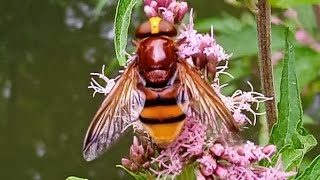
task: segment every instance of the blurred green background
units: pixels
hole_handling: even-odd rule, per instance
[[[82,142],[89,123],[103,98],[103,94],[92,98],[92,90],[87,89],[90,79],[90,72],[100,72],[103,64],[107,64],[106,73],[112,77],[117,75],[118,63],[114,60],[113,31],[113,19],[115,14],[116,0],[107,0],[98,16],[95,12],[97,1],[37,0],[22,0],[2,1],[0,8],[0,179],[62,180],[72,175],[88,178],[92,180],[113,179],[128,179],[123,171],[115,167],[128,152],[131,139],[131,134],[124,138],[102,157],[92,162],[85,162],[82,156]],[[230,86],[224,89],[226,94],[230,94],[236,89],[251,90],[245,81],[250,81],[254,86],[256,91],[261,92],[260,87],[257,56],[257,45],[255,19],[251,12],[245,7],[240,5],[232,5],[220,0],[203,0],[199,1],[189,1],[189,6],[195,8],[196,23],[198,30],[208,32],[212,23],[218,40],[225,48],[228,53],[233,53],[229,71],[236,79],[223,77],[224,82],[228,82]],[[320,111],[320,56],[318,50],[307,44],[296,42],[296,59],[298,79],[302,95],[303,106],[306,113],[305,120],[307,129],[320,139],[319,129]],[[319,32],[312,6],[298,6],[293,8],[299,15],[294,19],[283,15],[284,9],[274,9],[274,15],[282,19],[282,24],[273,26],[272,38],[273,53],[280,52],[284,47],[284,24],[291,27],[293,33],[303,29],[317,42],[319,42]],[[129,34],[130,39],[135,26],[145,20],[141,5],[133,11],[131,30]],[[275,82],[278,93],[281,64],[281,60],[275,59]],[[248,138],[258,141],[259,131],[251,130]],[[308,155],[309,159],[320,153],[319,146]],[[260,129],[259,122],[256,128]]]

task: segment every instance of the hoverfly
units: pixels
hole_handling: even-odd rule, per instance
[[[138,27],[135,35],[137,39],[136,44],[137,48],[136,57],[128,66],[104,101],[94,117],[87,131],[84,142],[83,151],[84,158],[88,161],[93,160],[104,152],[115,140],[119,138],[125,128],[132,120],[131,111],[137,111],[139,115],[138,118],[154,143],[161,147],[165,147],[172,142],[179,136],[187,116],[192,112],[193,116],[211,128],[214,133],[219,134],[223,132],[237,131],[237,127],[229,110],[223,103],[214,90],[206,81],[201,78],[201,75],[197,69],[187,63],[185,59],[180,59],[177,54],[177,46],[174,38],[177,34],[177,30],[173,24],[158,17],[153,17]],[[129,119],[129,121],[123,119],[125,118]]]

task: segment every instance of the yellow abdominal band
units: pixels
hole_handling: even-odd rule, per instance
[[[181,121],[179,122],[164,124],[143,124],[144,127],[155,142],[159,147],[165,147],[174,141],[179,135],[183,126],[185,121]]]

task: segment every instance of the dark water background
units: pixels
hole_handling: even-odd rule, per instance
[[[117,144],[106,154],[94,162],[85,162],[82,157],[82,143],[88,124],[102,100],[102,95],[92,98],[92,91],[87,89],[90,79],[89,73],[100,71],[102,65],[112,63],[114,55],[113,38],[113,20],[116,5],[115,0],[109,1],[101,16],[97,19],[94,18],[94,2],[54,0],[45,1],[41,0],[12,0],[10,1],[2,1],[0,7],[0,178],[8,180],[62,180],[71,175],[88,178],[92,180],[113,179],[128,179],[121,170],[115,168],[115,164],[119,164],[121,157],[127,155],[131,137],[125,138]],[[215,3],[211,0],[204,0],[200,1],[194,1],[190,4],[196,9],[198,18],[210,16],[225,11],[233,12],[232,8],[222,3]],[[142,10],[135,10],[133,17],[134,25],[142,21]]]

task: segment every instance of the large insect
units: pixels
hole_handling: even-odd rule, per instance
[[[88,129],[84,142],[83,151],[83,155],[86,160],[90,161],[96,158],[109,148],[112,143],[119,138],[129,123],[135,120],[132,116],[133,110],[139,114],[139,119],[153,141],[160,147],[165,147],[176,139],[180,133],[187,117],[191,114],[202,123],[210,127],[214,134],[222,134],[222,132],[230,132],[237,131],[237,127],[230,112],[225,106],[212,87],[206,81],[201,78],[201,74],[196,68],[189,65],[185,60],[178,57],[176,43],[174,38],[177,34],[177,30],[173,24],[158,17],[153,17],[138,27],[135,34],[136,38],[137,53],[136,57],[128,66],[104,101],[94,117]]]

